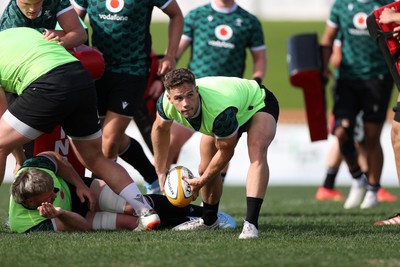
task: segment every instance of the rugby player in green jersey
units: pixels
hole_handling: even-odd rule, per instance
[[[81,231],[104,230],[135,230],[138,226],[138,217],[134,215],[134,210],[125,200],[113,192],[103,180],[80,177],[69,162],[56,152],[46,151],[25,161],[22,167],[17,173],[11,188],[9,215],[9,226],[11,231],[21,233],[37,231]],[[167,229],[200,216],[203,208],[192,204],[182,208],[172,205],[166,197],[161,195],[145,195],[144,200],[157,211],[161,218],[161,227]],[[232,217],[223,212],[219,212],[220,227],[226,229],[236,227],[236,222]]]
[[[192,130],[202,133],[200,156],[201,160],[198,172],[201,176],[185,181],[189,183],[196,198],[201,188],[204,211],[201,218],[175,227],[176,230],[214,229],[218,227],[217,211],[222,193],[222,181],[219,174],[231,159],[239,139],[243,132],[247,132],[247,142],[250,164],[246,181],[247,213],[240,239],[258,238],[258,218],[269,180],[269,169],[267,159],[268,148],[275,136],[279,111],[278,101],[270,91],[255,81],[232,77],[207,77],[196,79],[191,71],[187,69],[176,69],[166,74],[163,79],[166,90],[160,97],[157,103],[158,114],[153,126],[152,135],[155,165],[162,191],[168,168],[167,159],[170,138],[170,128],[174,121]]]
[[[258,18],[241,7],[233,0],[212,0],[209,4],[201,6],[191,11],[185,16],[184,23],[184,31],[180,41],[177,56],[178,59],[190,46],[191,52],[188,68],[195,74],[196,78],[200,78],[208,76],[225,76],[238,77],[242,78],[244,74],[246,58],[246,50],[249,50],[252,60],[252,68],[251,77],[261,83],[265,75],[267,63],[266,52],[266,48],[262,26]],[[172,164],[177,162],[181,149],[194,132],[174,124],[171,130],[171,135],[170,152],[168,156],[168,164]],[[224,180],[227,171],[228,165],[221,174]]]

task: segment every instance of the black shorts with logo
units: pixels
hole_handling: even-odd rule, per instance
[[[72,62],[55,68],[39,78],[23,91],[8,108],[9,112],[22,122],[31,127],[41,132],[50,133],[54,129],[56,125],[61,125],[67,135],[74,137],[85,137],[93,134],[101,130],[100,122],[98,117],[97,108],[97,98],[94,83],[92,79],[80,62]]]

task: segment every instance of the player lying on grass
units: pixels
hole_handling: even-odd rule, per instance
[[[12,231],[20,233],[36,231],[80,231],[103,230],[134,230],[138,225],[138,217],[133,215],[134,210],[125,200],[116,194],[100,179],[85,178],[81,179],[68,161],[56,152],[46,151],[33,158],[26,160],[21,169],[17,172],[15,180],[11,187],[9,214],[9,224]],[[203,207],[192,205],[183,208],[179,208],[172,205],[164,195],[144,195],[145,201],[157,211],[160,217],[162,228],[170,228],[182,223],[201,216]],[[235,228],[236,224],[233,218],[225,213],[219,211],[220,228]]]

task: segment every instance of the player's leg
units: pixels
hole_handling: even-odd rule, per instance
[[[338,141],[335,136],[328,153],[327,167],[327,171],[325,179],[323,185],[318,188],[315,198],[320,201],[329,200],[339,201],[343,201],[344,197],[339,191],[335,190],[335,181],[342,161],[342,157],[340,151]]]
[[[266,106],[255,114],[247,124],[247,142],[250,164],[246,179],[246,196],[247,208],[246,217],[241,234],[239,235],[239,239],[258,238],[258,218],[269,181],[268,150],[269,147],[275,136],[277,127],[277,123],[279,115],[279,105],[277,100],[273,94],[269,90],[264,87],[266,94],[265,102]]]
[[[399,94],[397,99],[397,103],[393,110],[395,111],[393,122],[392,120],[391,138],[392,146],[394,154],[395,159],[395,163],[397,174],[397,176],[400,183],[400,94]],[[375,224],[377,225],[381,225],[400,224],[400,213],[397,214],[385,220],[376,222]]]
[[[386,119],[386,115],[393,85],[393,81],[389,75],[382,79],[373,79],[365,82],[365,86],[364,97],[362,98],[363,108],[364,134],[365,135],[364,140],[367,158],[368,172],[368,181],[367,192],[363,202],[361,204],[361,208],[367,208],[376,207],[378,204],[378,192],[380,188],[380,182],[383,166],[384,157],[380,139],[383,126]]]
[[[8,155],[12,152],[14,148],[20,147],[24,144],[32,140],[21,134],[12,127],[7,120],[9,119],[13,120],[15,119],[11,114],[7,112],[1,117],[0,122],[0,186],[2,183],[5,175],[6,163]],[[20,167],[25,159],[23,155],[23,151],[21,147],[19,157],[21,158],[16,161],[19,167]],[[40,135],[39,131],[36,136]]]
[[[258,229],[258,220],[259,214],[265,195],[269,180],[269,169],[267,157],[268,148],[275,136],[277,124],[273,116],[265,112],[258,112],[252,117],[248,131],[248,137],[247,141],[250,164],[246,180],[246,190],[247,210],[244,228],[243,232],[239,238],[245,238],[258,237],[258,231],[253,230],[245,234],[245,228],[254,228]]]
[[[220,174],[216,174],[219,176],[211,178],[209,182],[201,188],[200,192],[203,202],[203,210],[201,218],[198,218],[194,220],[181,224],[174,228],[174,230],[191,230],[212,229],[219,228],[218,213],[219,203],[222,193],[222,179],[220,178]],[[200,157],[199,174],[202,175],[211,161],[217,150],[215,146],[215,138],[211,136],[202,135],[200,143]]]

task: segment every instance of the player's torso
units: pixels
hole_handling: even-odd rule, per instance
[[[244,65],[246,54],[246,49],[251,45],[250,41],[254,32],[253,30],[254,24],[252,19],[247,12],[239,8],[232,13],[227,14],[218,12],[212,9],[210,4],[201,8],[197,9],[193,16],[186,18],[191,25],[192,33],[190,33],[192,40],[192,56],[190,64],[190,69],[192,69],[198,78],[206,76],[231,76],[242,77],[244,69]],[[263,36],[260,36],[260,43],[263,43]]]
[[[92,42],[102,52],[106,62],[106,70],[109,71],[122,73],[126,72],[135,75],[147,75],[150,60],[149,57],[151,46],[151,38],[149,28],[153,8],[156,4],[160,6],[167,1],[163,0],[154,1],[144,0],[108,0],[104,1],[92,0],[87,0],[87,12],[90,17],[90,23],[93,29]],[[82,1],[76,0],[78,4]]]
[[[341,79],[371,79],[383,74],[388,74],[388,69],[379,49],[376,43],[369,35],[366,23],[367,16],[374,10],[380,7],[386,3],[390,3],[390,0],[382,1],[366,1],[343,0],[335,2],[332,12],[335,14],[333,22],[338,23],[339,30],[342,34],[342,62],[338,74]]]

